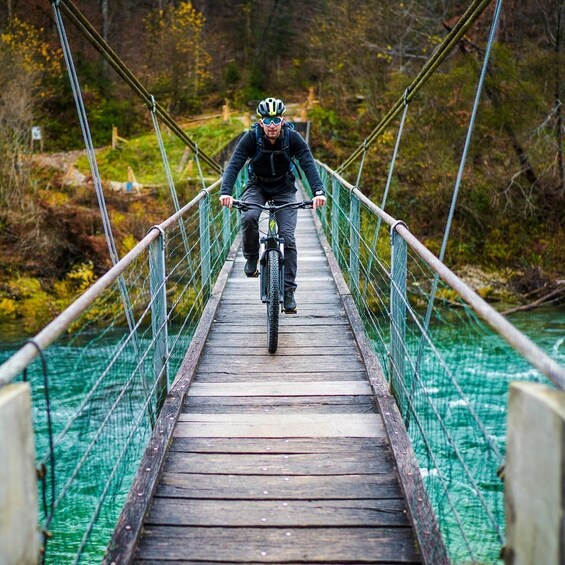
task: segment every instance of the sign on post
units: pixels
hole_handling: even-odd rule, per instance
[[[39,142],[40,146],[40,150],[42,153],[43,149],[43,143],[42,128],[39,126],[33,126],[31,129],[31,144],[32,150],[33,150],[35,142]]]

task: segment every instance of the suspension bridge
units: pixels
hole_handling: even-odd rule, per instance
[[[58,0],[53,8],[73,89],[113,267],[53,321],[0,367],[0,448],[2,455],[0,559],[4,563],[384,563],[494,563],[501,558],[546,563],[563,562],[562,465],[565,369],[477,295],[442,262],[450,225],[437,258],[408,230],[407,223],[384,212],[407,111],[422,86],[490,2],[475,0],[365,142],[336,170],[318,162],[329,204],[317,213],[301,211],[297,230],[299,254],[298,316],[283,316],[278,353],[266,353],[264,316],[256,281],[243,278],[237,215],[218,205],[218,180],[207,186],[204,171],[221,176],[222,166],[199,149],[121,61],[71,1]],[[118,257],[78,79],[62,17],[70,19],[149,108],[176,213],[155,227],[123,258]],[[400,127],[385,189],[379,207],[362,193],[362,169],[370,145],[400,116]],[[203,187],[185,206],[179,202],[159,126],[164,124],[193,151]],[[491,46],[502,6],[498,1],[450,212],[455,206]],[[355,185],[344,179],[346,167],[361,158]],[[242,174],[236,188],[240,194],[247,179]],[[308,197],[309,186],[298,187]]]

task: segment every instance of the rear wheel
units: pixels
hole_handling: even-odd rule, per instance
[[[280,257],[277,251],[273,250],[268,252],[267,271],[267,328],[268,350],[271,354],[277,351],[278,344],[279,314],[280,312],[280,284],[279,263]]]

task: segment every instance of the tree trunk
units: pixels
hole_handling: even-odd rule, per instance
[[[537,176],[530,162],[526,151],[521,144],[511,125],[505,121],[503,125],[504,130],[510,139],[513,148],[517,156],[524,174],[529,182],[533,185],[537,184]],[[493,87],[489,87],[485,86],[485,91],[492,103],[495,109],[501,109],[502,107],[498,90]],[[492,71],[488,73],[492,75]]]

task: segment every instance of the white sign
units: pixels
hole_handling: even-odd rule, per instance
[[[42,138],[41,127],[39,126],[33,126],[31,130],[32,138],[32,140],[41,140]]]

